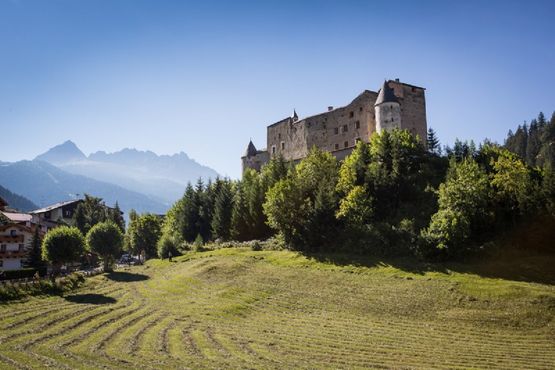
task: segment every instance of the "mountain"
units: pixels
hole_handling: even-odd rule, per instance
[[[87,158],[84,154],[72,141],[68,140],[62,144],[56,146],[50,149],[46,152],[36,157],[35,159],[53,164],[61,164],[73,162],[86,160]]]
[[[86,193],[103,198],[108,205],[113,205],[117,201],[124,212],[134,209],[141,212],[165,213],[169,207],[169,203],[164,203],[140,193],[129,190],[116,185],[69,173],[51,164],[37,160],[31,161],[21,161],[13,163],[0,162],[0,183],[11,191],[22,195],[42,207],[65,200],[73,199]]]
[[[158,155],[150,151],[142,151],[127,148],[110,154],[103,151],[96,152],[86,157],[71,141],[65,143],[53,148],[36,158],[50,163],[69,173],[86,176],[100,181],[107,182],[147,195],[162,202],[172,203],[182,196],[188,182],[196,182],[200,176],[205,180],[219,176],[216,171],[195,161],[182,152],[174,155]]]
[[[0,185],[0,197],[4,199],[7,202],[9,207],[23,212],[26,212],[40,208],[35,203],[24,197],[14,193],[4,187]]]

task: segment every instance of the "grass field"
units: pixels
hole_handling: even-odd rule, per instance
[[[451,368],[555,369],[555,288],[553,277],[537,266],[553,267],[553,260],[519,261],[519,269],[501,263],[476,266],[471,270],[466,266],[415,266],[410,264],[370,261],[348,264],[339,259],[307,258],[293,252],[277,251],[254,252],[246,249],[224,249],[179,257],[174,262],[151,260],[148,264],[90,278],[84,287],[61,297],[39,297],[0,305],[0,368],[145,368],[149,369],[172,368]]]

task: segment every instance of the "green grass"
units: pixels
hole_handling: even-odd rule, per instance
[[[0,305],[0,368],[117,368],[140,369],[187,368],[448,368],[555,369],[555,294],[553,258],[533,257],[467,264],[431,265],[402,260],[387,261],[370,259],[349,260],[344,256],[306,256],[290,251],[253,251],[246,249],[230,248],[190,254],[176,258],[174,262],[152,260],[145,265],[91,278],[79,289],[60,296],[33,297]]]

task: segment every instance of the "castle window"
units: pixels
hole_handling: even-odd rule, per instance
[[[348,125],[343,125],[343,132],[347,132],[348,130]]]
[[[363,110],[363,109],[361,106],[359,109],[359,112],[362,112]]]
[[[271,149],[271,153],[274,154],[276,153],[276,147],[274,144]]]
[[[278,139],[281,139],[281,133],[278,133]]]
[[[360,138],[356,138],[355,140],[355,144],[361,141],[361,139]]]
[[[354,117],[354,113],[352,110],[349,114],[349,117],[352,118]]]
[[[336,143],[334,146],[335,150],[339,150],[339,144]]]
[[[348,146],[348,141],[345,141],[344,143],[344,147],[347,148]]]
[[[285,142],[282,141],[281,144],[281,150],[284,150],[285,148]]]
[[[334,134],[336,134],[336,136],[339,132],[339,128],[335,127],[337,128],[334,128]]]
[[[360,121],[356,121],[355,123],[355,127],[356,129],[360,129]]]

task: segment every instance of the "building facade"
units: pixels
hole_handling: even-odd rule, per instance
[[[0,271],[21,269],[23,266],[28,254],[28,246],[30,245],[33,235],[33,231],[31,228],[18,224],[10,224],[6,225],[0,226]]]
[[[405,129],[417,136],[425,143],[427,129],[425,95],[425,88],[403,83],[397,79],[385,81],[381,89],[377,92],[366,90],[360,94],[350,103],[344,107],[334,108],[330,106],[326,112],[300,119],[295,111],[292,116],[267,126],[267,149],[257,150],[251,140],[244,155],[241,159],[243,171],[248,168],[253,168],[258,171],[272,156],[281,155],[288,161],[297,161],[307,156],[310,149],[314,146],[331,153],[340,160],[350,154],[358,141],[368,142],[373,133],[396,128]]]

